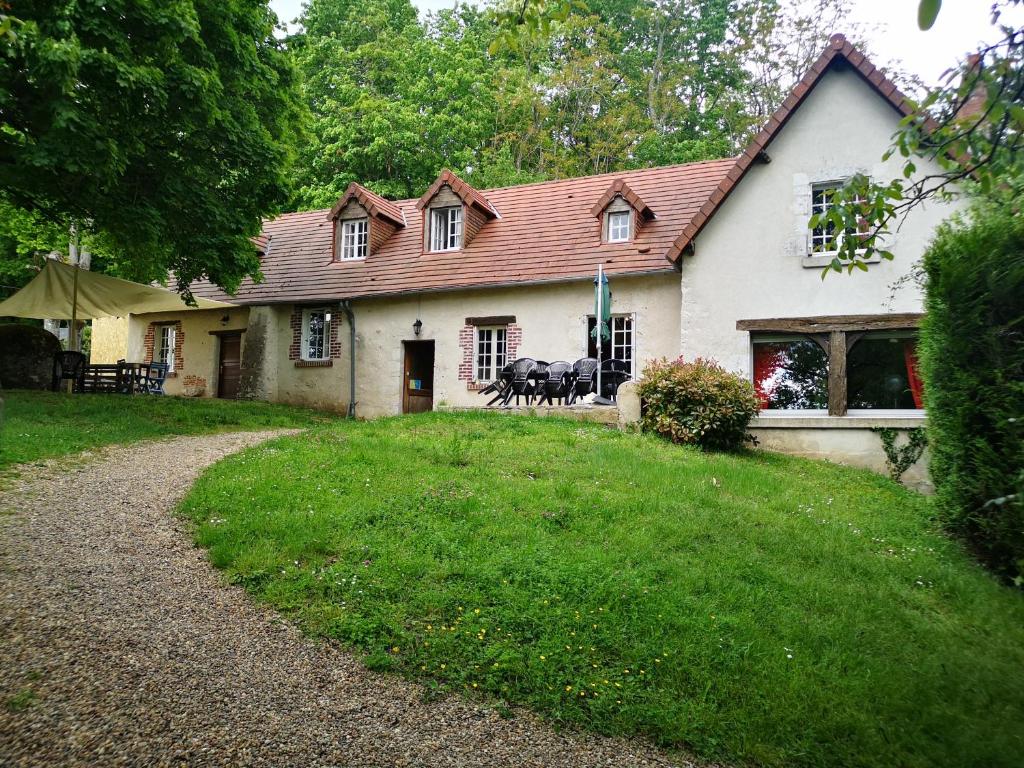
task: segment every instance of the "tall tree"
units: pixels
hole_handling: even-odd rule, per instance
[[[125,274],[142,279],[160,278],[173,269],[181,289],[203,275],[231,291],[245,275],[258,275],[259,263],[249,238],[259,231],[262,216],[277,209],[288,198],[290,154],[301,116],[292,65],[273,33],[276,18],[263,0],[108,0],[102,4],[73,0],[58,4],[29,0],[18,3],[14,40],[8,36],[0,64],[0,193],[7,203],[54,222],[74,221],[80,230],[100,237]]]

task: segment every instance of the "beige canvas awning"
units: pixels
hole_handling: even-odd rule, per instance
[[[201,309],[215,309],[236,306],[229,303],[200,298],[196,298],[196,306],[188,306],[179,294],[166,289],[132,282],[85,270],[54,260],[48,260],[42,271],[24,288],[0,304],[0,316],[46,319],[73,319],[82,320],[133,314]]]

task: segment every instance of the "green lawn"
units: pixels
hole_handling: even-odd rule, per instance
[[[882,477],[825,464],[759,453],[740,456],[706,455],[645,436],[618,433],[597,426],[500,414],[426,415],[317,428],[302,437],[282,439],[223,461],[205,475],[182,505],[217,567],[313,632],[365,650],[368,665],[422,679],[431,688],[528,706],[553,719],[605,732],[642,735],[660,744],[738,764],[784,766],[1019,766],[1024,746],[1024,596],[997,584],[933,529],[928,501]]]
[[[110,395],[70,395],[62,393],[9,390],[0,392],[4,405],[0,426],[0,470],[11,465],[47,459],[105,445],[166,436],[221,431],[304,426],[330,420],[334,417],[299,408],[252,402],[165,397]]]

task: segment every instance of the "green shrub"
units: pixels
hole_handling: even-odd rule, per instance
[[[639,387],[639,392],[643,405],[641,425],[644,430],[658,433],[677,443],[697,445],[705,449],[728,450],[740,448],[748,438],[747,427],[760,408],[753,385],[745,379],[724,369],[713,361],[698,359],[687,363],[680,358],[671,362],[666,359],[651,362],[645,369]]]
[[[1024,218],[1005,208],[1001,210],[979,210],[970,225],[943,226],[924,258],[927,315],[921,331],[922,364],[925,382],[932,475],[942,520],[948,531],[966,541],[987,565],[1004,578],[1020,580],[1024,571],[1024,335]]]

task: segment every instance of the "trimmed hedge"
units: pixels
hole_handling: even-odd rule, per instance
[[[1018,581],[1024,574],[1024,218],[1008,209],[979,211],[969,225],[943,225],[924,258],[927,315],[921,330],[921,355],[925,386],[932,474],[942,521],[948,531],[966,541],[984,563],[1005,579]]]
[[[670,362],[666,358],[648,363],[639,385],[639,393],[642,404],[641,428],[647,431],[653,431],[677,443],[694,445],[713,450],[732,450],[741,447],[748,438],[747,428],[751,419],[758,413],[759,405],[753,385],[744,378],[729,372],[713,361],[702,359],[686,362],[680,359]]]

